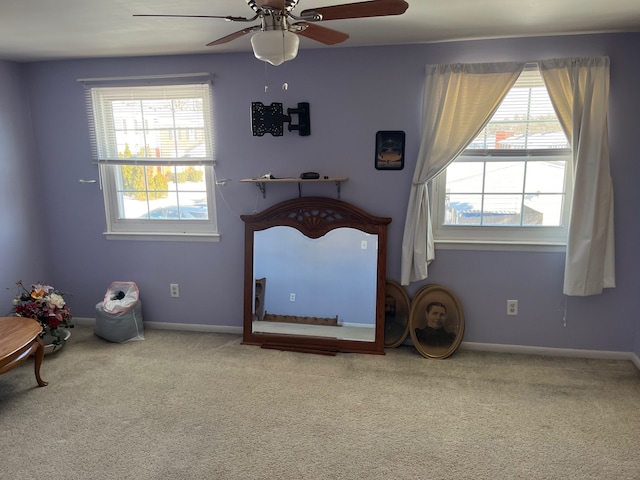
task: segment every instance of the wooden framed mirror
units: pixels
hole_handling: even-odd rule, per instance
[[[329,354],[341,352],[384,354],[384,342],[387,226],[392,218],[374,216],[344,201],[322,197],[302,197],[282,202],[254,215],[240,215],[245,224],[244,301],[243,343],[277,349]]]

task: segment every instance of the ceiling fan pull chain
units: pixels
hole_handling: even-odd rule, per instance
[[[286,45],[284,32],[283,31],[282,40],[282,52],[283,58],[286,58]],[[282,85],[282,87],[281,87],[283,91],[287,91],[288,89],[288,83],[285,81]],[[297,4],[297,2],[298,1],[294,2],[294,7],[296,2]],[[286,69],[286,64],[285,67]]]
[[[263,62],[264,64],[264,93],[266,93],[268,92],[267,75],[267,62]]]

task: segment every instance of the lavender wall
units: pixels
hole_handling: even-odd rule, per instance
[[[254,59],[250,53],[47,62],[26,64],[39,164],[45,179],[44,192],[50,214],[47,218],[54,281],[75,293],[70,303],[76,316],[93,317],[93,309],[113,280],[137,281],[147,321],[228,326],[241,326],[242,317],[243,225],[238,215],[257,211],[298,194],[295,185],[270,186],[264,200],[254,185],[237,181],[270,172],[277,176],[295,176],[310,169],[325,175],[350,177],[342,189],[342,198],[376,215],[394,218],[389,227],[388,278],[399,279],[404,214],[419,144],[424,66],[429,63],[529,60],[552,57],[606,55],[611,57],[610,133],[612,172],[616,196],[617,288],[595,297],[565,299],[562,294],[563,254],[499,252],[438,251],[428,281],[410,285],[410,296],[426,283],[440,283],[453,289],[461,299],[467,318],[466,341],[616,351],[640,351],[638,256],[636,252],[640,237],[637,207],[640,203],[640,191],[635,185],[640,169],[637,159],[637,107],[640,103],[639,33],[465,42],[389,47],[302,50],[296,60],[273,69]],[[219,178],[234,179],[217,195],[221,243],[107,241],[102,236],[105,226],[102,195],[97,186],[78,184],[78,178],[97,178],[97,168],[91,164],[83,91],[76,78],[177,73],[215,71],[215,120]],[[251,137],[249,118],[250,101],[282,102],[287,109],[303,101],[311,104],[311,136]],[[407,138],[405,170],[399,171],[375,171],[373,159],[375,133],[379,130],[405,130]],[[335,196],[335,189],[326,185],[304,186],[303,194]],[[506,300],[516,298],[520,303],[519,317],[506,317]],[[169,283],[180,283],[179,299],[169,297]]]
[[[37,165],[32,131],[27,87],[25,81],[25,67],[14,63],[0,61],[0,316],[5,316],[11,312],[11,301],[18,291],[15,282],[22,279],[27,284],[48,280],[50,276],[50,265],[48,252],[49,244],[47,224],[47,217],[56,213],[43,204],[41,191],[40,170]]]

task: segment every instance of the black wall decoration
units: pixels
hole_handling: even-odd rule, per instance
[[[378,131],[376,134],[376,147],[375,168],[379,170],[402,170],[404,166],[405,131]]]
[[[273,103],[267,106],[260,102],[252,102],[251,109],[251,119],[253,136],[262,136],[268,132],[273,136],[282,136],[284,129],[284,123],[288,123],[288,131],[292,131],[297,130],[300,136],[310,136],[310,120],[309,103],[305,102],[299,103],[297,108],[287,108],[287,115],[283,115],[283,107],[282,103]],[[298,115],[298,124],[292,124],[292,115]]]

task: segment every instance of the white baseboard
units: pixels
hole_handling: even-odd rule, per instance
[[[640,359],[635,353],[631,353],[631,360],[638,369],[640,370]]]
[[[242,327],[213,325],[193,324],[172,323],[158,322],[150,322],[144,321],[143,325],[145,329],[173,330],[190,331],[213,333],[235,334],[242,335]],[[90,318],[74,317],[73,322],[78,325],[89,326],[94,326],[95,322],[95,318]]]
[[[504,353],[513,353],[569,357],[620,360],[630,360],[640,371],[640,359],[634,352],[623,352],[577,349],[572,349],[530,346],[495,344],[471,342],[461,342],[460,350],[471,350]],[[174,323],[156,322],[144,322],[145,329],[175,330],[242,335],[242,326],[230,326]],[[82,318],[74,317],[74,322],[79,325],[93,326],[96,318]],[[408,338],[405,344],[412,345]]]
[[[242,327],[214,325],[192,324],[169,323],[161,322],[144,322],[145,329],[174,330],[191,331],[213,333],[236,334],[241,335],[243,331]]]
[[[90,326],[94,326],[95,322],[95,318],[75,317],[74,316],[72,321],[75,325]]]
[[[640,370],[639,364],[635,362],[640,360],[633,352],[623,352],[596,350],[574,349],[513,345],[495,344],[468,342],[462,342],[460,348],[468,350],[484,351],[504,353],[514,353],[553,356],[555,356],[619,360],[628,360],[633,361]],[[632,358],[635,357],[636,361]]]

